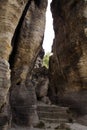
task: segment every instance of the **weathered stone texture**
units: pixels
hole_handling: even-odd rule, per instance
[[[34,125],[38,120],[36,109],[36,99],[35,88],[32,84],[32,80],[30,77],[30,71],[31,73],[33,66],[34,68],[35,61],[41,48],[43,39],[44,32],[45,26],[45,16],[47,4],[47,0],[41,0],[43,1],[39,2],[39,5],[32,0],[31,3],[31,4],[27,12],[21,28],[17,43],[16,53],[14,59],[14,64],[12,70],[12,83],[11,96],[10,100],[13,111],[13,120],[16,119],[15,122],[21,124],[19,123],[26,125]],[[17,102],[21,100],[22,100],[21,104],[20,104]],[[20,95],[16,96],[19,92],[20,90]],[[26,90],[25,92],[23,91]],[[22,86],[22,90],[21,88]],[[16,108],[16,112],[15,110]],[[25,112],[26,110],[26,114]],[[15,43],[14,44],[15,46]]]
[[[0,18],[0,43],[3,43],[1,44],[0,45],[0,49],[1,47],[0,52],[0,56],[1,58],[5,58],[7,61],[9,57],[9,55],[11,52],[11,41],[14,34],[14,32],[17,26],[19,20],[22,14],[24,8],[27,3],[27,0],[24,2],[23,2],[20,0],[7,0],[3,1],[1,0],[0,3],[0,15],[1,13]]]
[[[10,81],[10,71],[8,62],[4,59],[0,58],[0,130],[3,130],[6,128],[3,129],[3,125],[4,127],[8,127],[9,126],[10,118],[9,111],[11,110],[7,107],[11,107],[9,105],[9,99],[7,98],[7,94],[9,97],[8,93],[10,86],[11,82]]]
[[[27,5],[28,0],[23,1],[19,0],[1,0],[0,3],[0,122],[3,122],[1,127],[0,128],[2,130],[6,129],[7,126],[3,126],[7,124],[8,124],[8,118],[10,118],[9,115],[5,113],[5,109],[9,109],[8,108],[9,105],[7,105],[8,103],[9,98],[7,98],[8,92],[11,85],[10,76],[10,69],[8,61],[9,60],[9,56],[11,52],[12,48],[11,45],[11,41],[14,34],[16,28],[22,15],[23,11],[25,7],[25,5]],[[8,113],[8,110],[6,110],[7,112]],[[5,122],[2,121],[6,120],[5,121]],[[4,112],[4,116],[3,114]]]
[[[17,25],[23,11],[25,5],[27,1],[26,1],[23,3],[20,2],[16,0],[17,1],[8,0],[10,1],[5,0],[4,2],[1,0],[0,3],[0,88],[1,92],[0,90],[0,95],[2,95],[2,97],[0,97],[0,100],[3,102],[0,102],[0,108],[5,102],[6,96],[8,92],[10,85],[10,73],[9,64],[7,63],[9,56],[11,52],[11,41]],[[21,9],[20,7],[21,5]]]
[[[60,97],[62,98],[65,93],[71,93],[86,89],[87,90],[87,47],[87,30],[86,32],[87,24],[87,12],[86,14],[87,6],[87,1],[81,0],[66,0],[68,1],[60,0],[53,0],[52,5],[51,3],[51,8],[54,21],[53,20],[55,34],[55,38],[53,44],[53,56],[51,56],[50,61],[50,83],[49,94],[52,100],[57,101],[59,96]]]
[[[50,98],[53,102],[58,103],[65,105],[69,104],[70,110],[74,110],[78,113],[77,116],[80,115],[86,117],[87,113],[87,53],[87,0],[52,0],[51,8],[53,17],[53,21],[55,36],[53,43],[53,49],[52,47],[53,54],[50,58],[49,70],[50,74],[49,78],[50,80],[48,81],[48,71],[43,68],[45,67],[39,68],[42,64],[39,64],[40,59],[37,57],[39,53],[42,48],[42,44],[44,35],[45,23],[45,17],[47,4],[47,0],[0,0],[0,130],[5,130],[10,129],[9,127],[11,115],[10,110],[10,106],[11,104],[12,112],[12,120],[18,125],[22,125],[29,126],[34,125],[38,122],[37,107],[37,97],[41,99],[46,103],[49,102],[47,95],[47,91]],[[10,62],[12,71],[10,73],[10,66],[8,62],[10,53],[13,52],[10,58]],[[10,105],[9,104],[9,89],[11,85],[10,94]],[[38,64],[34,68],[35,63],[36,59]],[[34,73],[32,75],[32,68]],[[50,82],[49,89],[48,86],[49,82]]]
[[[33,0],[25,17],[25,19],[22,26],[18,42],[18,45],[16,53],[14,60],[14,66],[13,71],[14,73],[12,77],[13,77],[13,81],[15,84],[20,81],[20,82],[22,81],[23,82],[26,78],[28,70],[30,72],[32,68],[33,64],[32,64],[35,60],[36,59],[39,52],[40,51],[43,38],[45,26],[45,14],[47,3],[47,1],[45,0],[41,2],[38,8],[37,4],[36,6]]]
[[[2,89],[2,84],[5,84],[4,86],[5,89],[6,87],[6,89],[4,92],[5,96],[7,95],[5,94],[9,91],[6,91],[8,90],[10,86],[9,81],[10,83],[10,75],[9,64],[7,63],[9,56],[9,55],[11,52],[11,41],[16,27],[20,18],[25,5],[27,1],[26,1],[23,3],[16,0],[17,1],[10,1],[12,0],[6,1],[8,0],[3,1],[1,0],[0,3],[0,15],[1,13],[0,18],[0,69],[1,67],[0,71],[2,74],[0,75],[1,77],[1,81],[2,79],[4,80],[0,82],[2,82],[0,85],[0,89]],[[0,94],[4,93],[1,91],[0,90]],[[6,85],[5,83],[6,83],[8,84]],[[20,7],[21,5],[21,9]],[[1,103],[0,105],[1,107]]]
[[[0,59],[0,109],[2,107],[3,103],[5,103],[7,96],[8,90],[10,86],[10,72],[9,65],[7,61],[3,59]],[[7,88],[7,86],[8,86],[8,87]]]

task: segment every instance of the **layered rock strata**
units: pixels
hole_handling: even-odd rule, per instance
[[[87,93],[87,28],[86,30],[87,26],[87,1],[83,0],[79,1],[80,0],[66,0],[68,1],[62,0],[53,0],[51,6],[52,13],[53,17],[53,22],[55,34],[52,51],[53,51],[53,56],[50,57],[50,80],[49,95],[52,101],[58,103],[65,102],[65,104],[71,105],[78,104],[78,106],[83,106],[83,101],[84,103],[84,108],[87,107],[85,104],[86,102],[87,104],[87,100],[86,98],[82,99],[80,95],[83,95],[84,97],[84,92]],[[73,96],[76,95],[78,96]]]
[[[13,121],[15,121],[15,123],[22,125],[34,125],[38,120],[36,109],[37,105],[36,104],[36,98],[35,89],[33,84],[32,79],[30,76],[30,74],[34,66],[35,61],[41,48],[43,39],[44,32],[45,26],[45,15],[47,4],[47,0],[44,0],[38,3],[32,0],[31,3],[31,4],[27,12],[22,25],[17,43],[16,52],[14,58],[12,70],[12,84],[10,100],[12,109],[13,117]]]
[[[38,55],[42,48],[42,44],[44,35],[45,23],[45,16],[47,4],[47,0],[1,0],[0,3],[0,130],[5,130],[10,129],[11,117],[12,112],[12,121],[16,123],[16,125],[22,125],[29,126],[34,125],[38,122],[37,107],[37,97],[42,98],[47,96],[48,84],[48,72],[39,63],[39,59]],[[49,78],[50,82],[48,94],[52,102],[55,103],[68,106],[70,111],[74,111],[75,115],[80,122],[84,121],[82,117],[84,117],[85,121],[86,122],[82,124],[87,124],[87,80],[87,43],[86,45],[87,39],[87,0],[53,0],[51,6],[52,13],[53,17],[53,21],[55,36],[53,43],[53,54],[50,58],[49,70],[50,74]],[[37,58],[38,66],[36,63],[35,69],[34,66]],[[10,105],[9,102],[9,94],[10,96]],[[45,97],[44,101],[47,101]],[[33,67],[34,69],[32,74]],[[81,119],[79,118],[81,115]]]
[[[29,117],[32,118],[32,115],[30,115],[26,116],[26,113],[31,113],[30,106],[33,109],[32,114],[36,113],[36,99],[35,90],[32,86],[32,83],[30,82],[31,89],[28,90],[28,85],[27,80],[30,75],[30,71],[31,71],[34,65],[37,56],[41,48],[44,33],[45,23],[45,15],[47,3],[47,0],[40,1],[34,0],[14,0],[16,1],[9,0],[5,0],[4,2],[1,0],[0,3],[0,14],[1,12],[0,19],[0,49],[0,99],[0,130],[9,129],[8,126],[10,119],[10,115],[11,111],[9,114],[10,109],[9,100],[9,90],[10,86],[12,86],[10,90],[10,101],[13,114],[14,115],[16,115],[15,118],[18,118],[20,123],[21,122],[25,124],[33,124],[27,121],[29,121]],[[17,106],[20,101],[20,106],[23,106],[28,108],[28,110],[22,108],[14,108],[14,104],[15,105]],[[25,121],[20,121],[20,115],[26,117]],[[10,65],[11,65],[12,73],[10,73]],[[8,60],[9,62],[9,55],[10,57],[10,64],[9,66]],[[25,101],[29,98],[29,102]],[[10,55],[12,51],[12,55],[10,56]],[[32,93],[31,95],[30,97],[30,93]],[[33,101],[30,100],[33,99]],[[26,86],[25,84],[26,81]]]
[[[6,129],[2,126],[8,124],[9,117],[8,112],[5,111],[8,111],[8,107],[7,106],[9,105],[7,105],[9,101],[7,101],[8,98],[7,97],[9,89],[11,85],[10,76],[10,69],[8,61],[9,57],[10,54],[12,49],[11,42],[13,36],[16,28],[21,17],[24,10],[25,10],[25,6],[27,6],[28,2],[28,0],[23,1],[17,0],[14,1],[10,0],[1,0],[0,3],[0,122],[4,122],[5,123],[0,123],[0,129]]]

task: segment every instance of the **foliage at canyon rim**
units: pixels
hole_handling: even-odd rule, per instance
[[[49,52],[47,53],[46,53],[43,59],[43,66],[46,66],[44,67],[49,68],[49,60],[51,53]]]

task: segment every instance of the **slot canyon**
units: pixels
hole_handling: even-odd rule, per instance
[[[53,19],[54,37],[52,47],[52,54],[49,58],[49,66],[47,69],[43,64],[43,60],[45,53],[43,47],[42,48],[43,42],[45,29],[46,19],[46,13],[48,2],[47,0],[0,0],[0,130],[30,130],[30,126],[34,127],[42,121],[46,122],[69,123],[74,121],[82,125],[87,126],[87,0],[52,0],[50,7]],[[82,130],[87,130],[87,128]]]

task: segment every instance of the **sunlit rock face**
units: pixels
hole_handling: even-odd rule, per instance
[[[10,101],[12,112],[12,118],[13,122],[15,117],[15,123],[20,124],[26,125],[30,125],[38,120],[36,109],[36,100],[35,87],[34,89],[32,83],[30,80],[30,73],[34,67],[35,61],[40,50],[42,45],[43,38],[45,26],[45,15],[47,4],[47,0],[43,0],[39,1],[35,0],[6,0],[2,1],[2,0],[0,2],[0,30],[0,130],[9,129],[8,126],[10,118],[9,119],[10,115],[9,113],[10,109],[9,100],[9,89],[11,86],[10,93]],[[10,61],[10,65],[9,65],[8,61]],[[10,72],[10,68],[11,66],[11,70]],[[10,56],[10,60],[9,59]]]
[[[11,45],[11,41],[15,31],[17,24],[18,26],[19,19],[20,19],[24,9],[27,4],[28,0],[23,1],[23,2],[20,0],[1,0],[0,3],[0,130],[5,129],[7,129],[5,127],[6,127],[8,127],[9,121],[10,116],[8,110],[9,112],[8,103],[9,105],[8,99],[8,97],[7,99],[9,93],[8,92],[11,85],[10,76],[11,78],[10,74],[10,70],[8,61],[9,57],[10,54],[12,49]],[[4,126],[6,126],[4,127],[2,127]]]
[[[0,3],[0,15],[1,13],[0,18],[0,43],[2,43],[4,44],[0,44],[0,49],[1,47],[0,52],[0,57],[7,60],[11,51],[11,41],[15,30],[19,20],[23,12],[24,8],[28,1],[28,0],[23,1],[23,2],[20,0],[10,1],[12,0],[6,1],[8,0],[3,1],[1,0]]]
[[[53,50],[53,56],[51,56],[50,61],[50,82],[49,95],[52,101],[55,102],[61,102],[60,99],[62,100],[63,96],[66,101],[67,94],[68,95],[68,99],[67,100],[71,100],[70,96],[71,97],[72,97],[72,100],[76,100],[76,102],[79,101],[80,98],[74,98],[73,94],[74,92],[78,94],[81,90],[82,92],[87,90],[87,1],[81,0],[53,0],[51,6],[52,13],[53,17],[53,22],[55,34],[55,39],[54,37],[52,52]]]

